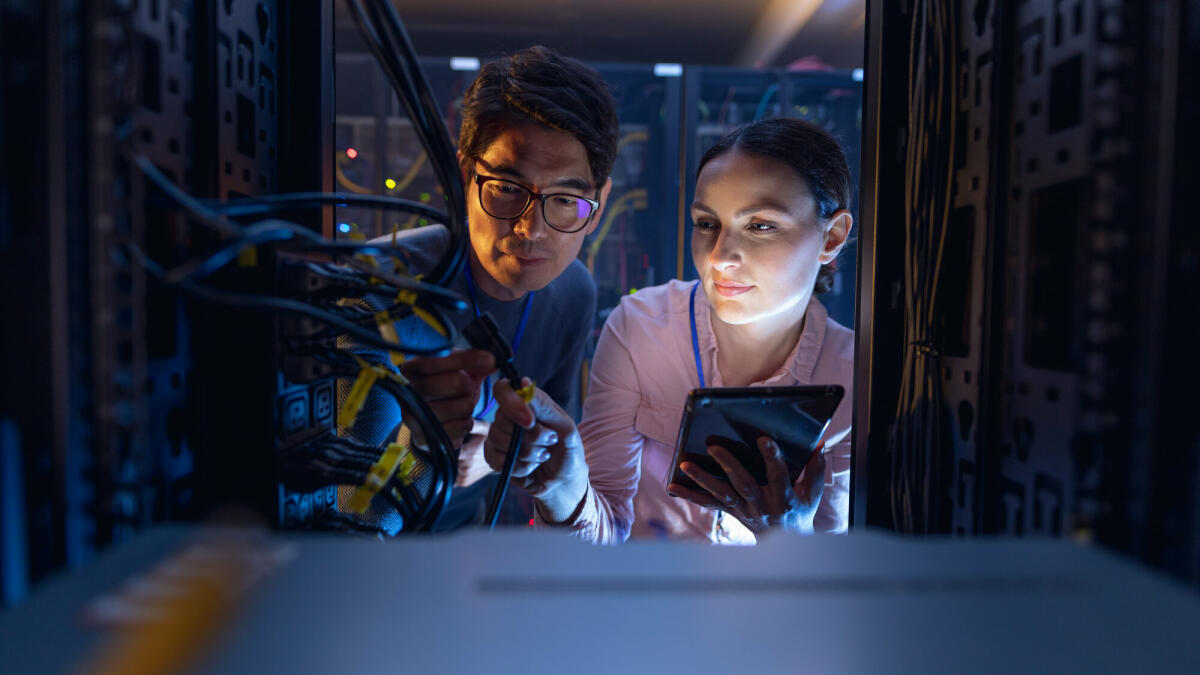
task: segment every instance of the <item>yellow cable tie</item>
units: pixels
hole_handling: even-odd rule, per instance
[[[374,256],[363,253],[354,255],[354,258],[375,269],[380,269],[379,261]],[[372,285],[379,285],[383,283],[383,281],[373,276],[368,276],[368,283]]]
[[[255,267],[258,265],[257,246],[251,245],[240,250],[238,254],[238,263],[239,267]]]
[[[427,311],[419,307],[414,306],[413,309],[414,314],[423,320],[428,325],[442,336],[447,337],[448,335],[446,329]]]
[[[352,426],[365,403],[368,394],[380,375],[377,369],[355,357],[360,363],[361,369],[343,405],[338,413],[337,423],[339,427],[348,427]]]
[[[349,502],[350,508],[357,513],[361,514],[365,513],[374,497],[389,481],[400,465],[404,457],[408,455],[407,447],[394,443],[389,445],[378,461],[370,469],[363,483],[357,487]]]
[[[416,456],[406,451],[401,459],[399,467],[398,474],[402,482],[407,486],[411,486],[413,482],[412,477],[413,470],[416,466]]]
[[[423,308],[416,306],[418,295],[416,291],[408,289],[401,289],[396,296],[396,303],[410,305],[413,309],[413,313],[425,323],[442,336],[447,338],[448,334],[445,328],[433,315]]]
[[[369,363],[360,357],[354,354],[349,354],[362,369],[372,369],[375,373],[375,379],[384,378],[393,380],[403,385],[407,386],[410,382],[401,374],[390,370],[382,366]]]
[[[535,394],[536,386],[533,382],[527,386],[515,390],[519,397],[527,404],[533,400]]]
[[[398,334],[387,310],[374,314],[378,330],[383,338],[393,343],[398,343],[399,339]],[[403,353],[396,351],[389,351],[389,356],[392,363],[398,368],[405,362],[406,358]]]

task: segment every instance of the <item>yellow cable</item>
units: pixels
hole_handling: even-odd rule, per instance
[[[400,192],[406,189],[412,182],[423,165],[427,156],[423,153],[419,155],[400,182],[389,191],[394,192]]]
[[[647,131],[636,131],[628,134],[619,140],[618,147],[618,154],[624,146],[632,142],[647,142],[649,138]]]
[[[343,171],[340,159],[335,162],[335,174],[338,182],[347,189],[352,192],[360,194],[375,194],[375,192],[367,188],[352,181]]]
[[[605,214],[603,223],[596,237],[589,246],[587,260],[587,267],[590,272],[594,272],[594,264],[595,258],[616,217],[631,206],[635,210],[645,210],[647,206],[647,191],[643,189],[635,189],[624,194],[615,200]]]

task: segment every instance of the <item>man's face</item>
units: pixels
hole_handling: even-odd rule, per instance
[[[530,123],[506,126],[477,159],[461,158],[464,183],[467,187],[467,204],[474,273],[479,287],[490,296],[503,300],[517,299],[528,292],[543,288],[560,275],[579,252],[585,237],[598,226],[611,184],[608,180],[599,194],[601,205],[584,229],[573,233],[558,232],[545,223],[540,200],[535,199],[520,218],[512,220],[495,219],[482,209],[479,198],[480,188],[473,179],[474,174],[513,181],[536,193],[565,193],[596,199],[596,189],[584,146],[572,135]]]

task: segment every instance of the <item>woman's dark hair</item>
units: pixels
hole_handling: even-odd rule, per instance
[[[750,155],[776,160],[790,167],[805,180],[818,205],[819,217],[825,221],[838,211],[849,208],[851,181],[846,158],[837,141],[827,132],[818,126],[803,120],[787,118],[773,118],[754,122],[733,131],[716,142],[700,159],[697,176],[708,162],[729,151],[735,149]],[[832,288],[835,267],[832,263],[822,265],[814,285],[815,293],[826,293]]]
[[[511,124],[533,122],[574,136],[585,147],[594,184],[599,189],[609,176],[617,154],[619,127],[615,103],[606,84],[596,71],[584,64],[543,46],[534,46],[486,64],[464,94],[458,149],[464,158],[477,159],[502,131]]]

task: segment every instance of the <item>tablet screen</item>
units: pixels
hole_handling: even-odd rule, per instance
[[[767,484],[765,465],[757,445],[757,438],[762,435],[772,436],[783,451],[791,482],[795,482],[834,414],[844,394],[843,387],[835,385],[815,386],[715,388],[697,389],[689,393],[667,484],[673,482],[698,491],[705,491],[678,468],[682,461],[692,461],[720,479],[727,479],[724,470],[708,453],[708,445],[718,445],[732,453],[761,485]]]

